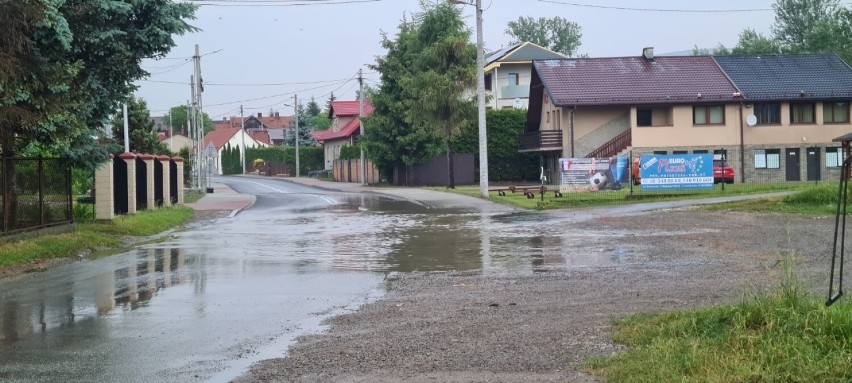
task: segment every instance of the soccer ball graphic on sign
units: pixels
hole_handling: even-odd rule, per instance
[[[603,188],[606,184],[608,180],[606,175],[600,172],[596,172],[592,177],[591,176],[589,182],[598,189],[599,189]]]

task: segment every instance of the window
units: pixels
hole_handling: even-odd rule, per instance
[[[754,165],[756,169],[775,169],[780,168],[780,149],[759,149],[754,151]]]
[[[757,118],[757,124],[780,124],[780,104],[776,103],[769,104],[754,104],[754,113]]]
[[[674,150],[672,153],[672,154],[677,155],[683,155],[688,154],[688,151],[684,150]]]
[[[824,102],[823,105],[824,123],[849,123],[849,102]]]
[[[484,80],[485,90],[490,91],[492,90],[492,76],[490,73],[485,75]]]
[[[655,126],[671,126],[672,114],[670,107],[657,107],[655,108],[637,108],[637,117],[636,126],[642,127]]]
[[[707,150],[693,150],[693,154],[706,154],[710,152]]]
[[[666,151],[654,151],[653,153],[656,155],[666,155],[669,153]]]
[[[517,73],[509,73],[508,76],[508,85],[511,86],[515,85],[519,85],[519,74]]]
[[[653,119],[652,118],[652,109],[637,109],[637,126],[642,127],[652,126]]]
[[[546,123],[550,123],[550,111],[547,111],[546,114]]]
[[[842,148],[836,147],[827,147],[825,154],[825,161],[826,167],[841,167],[844,159]]]
[[[696,125],[721,124],[725,124],[724,105],[712,105],[710,106],[695,106],[693,109],[693,124]]]
[[[792,124],[811,124],[815,123],[815,104],[811,103],[790,103],[790,120]]]

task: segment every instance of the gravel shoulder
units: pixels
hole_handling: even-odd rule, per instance
[[[834,218],[740,213],[717,213],[684,208],[609,218],[597,218],[583,223],[583,227],[627,233],[618,240],[630,253],[630,261],[612,266],[563,268],[531,275],[401,274],[385,282],[388,292],[384,299],[366,305],[358,311],[330,319],[327,333],[300,338],[286,357],[257,363],[239,382],[597,382],[597,378],[584,373],[583,361],[591,357],[610,355],[623,349],[610,340],[612,319],[638,313],[670,311],[735,302],[761,290],[776,287],[785,274],[780,259],[785,256],[793,257],[802,286],[820,295],[826,289]],[[554,260],[531,258],[531,262],[549,262]]]

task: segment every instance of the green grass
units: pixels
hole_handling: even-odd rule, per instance
[[[628,187],[618,191],[611,191],[564,193],[562,198],[554,198],[554,192],[552,188],[546,193],[543,202],[537,188],[529,191],[536,191],[535,199],[527,199],[520,190],[513,194],[507,191],[505,196],[501,196],[495,191],[489,193],[489,199],[494,202],[522,208],[542,210],[625,204],[654,201],[677,200],[696,198],[709,198],[738,195],[766,193],[804,189],[813,187],[813,183],[762,183],[758,184],[738,184],[724,185],[718,184],[711,190],[661,191],[644,191],[636,185],[632,190]],[[476,197],[479,197],[479,186],[463,186],[450,189],[443,187],[432,187],[427,189],[449,192]]]
[[[710,211],[741,211],[761,213],[777,213],[819,215],[836,215],[838,196],[838,184],[825,183],[818,185],[812,185],[782,198],[771,198],[747,201],[742,201],[704,206],[703,209]]]
[[[205,193],[204,193],[200,191],[187,191],[184,195],[184,202],[187,203],[194,203],[196,202],[205,196]]]
[[[592,359],[586,364],[590,371],[613,382],[852,382],[852,305],[843,301],[827,308],[820,299],[801,293],[793,283],[784,285],[775,293],[750,298],[738,304],[681,312],[658,314],[643,314],[616,321],[615,341],[628,346],[628,350],[609,358]]]
[[[120,247],[127,237],[142,237],[157,234],[185,223],[192,219],[194,213],[192,209],[184,206],[175,206],[167,208],[142,211],[134,215],[121,216],[112,221],[106,222],[87,222],[77,224],[74,232],[63,234],[41,236],[19,241],[0,243],[0,267],[7,267],[21,265],[47,259],[73,257],[85,250],[93,250]]]

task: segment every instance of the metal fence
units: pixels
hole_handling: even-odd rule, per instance
[[[0,235],[6,235],[22,231],[72,222],[71,167],[66,159],[20,158],[0,158],[0,216],[2,220],[0,227]]]
[[[589,187],[565,187],[566,174],[559,168],[561,161],[552,157],[544,169],[549,181],[545,195],[547,199],[558,198],[571,200],[578,204],[604,199],[621,199],[625,200],[667,197],[721,195],[794,190],[816,185],[829,184],[836,186],[840,178],[844,154],[839,145],[803,146],[772,147],[766,146],[707,148],[695,148],[637,149],[619,154],[629,166],[618,171],[614,165],[610,172],[590,172],[588,176]],[[674,155],[711,154],[714,160],[713,188],[676,188],[652,191],[648,185],[643,185],[637,166],[642,154]],[[537,184],[517,185],[516,193],[522,193],[524,189],[535,193],[535,198],[540,198],[542,192]],[[617,161],[615,156],[603,159],[611,163]],[[561,192],[562,196],[557,198],[557,192]]]

